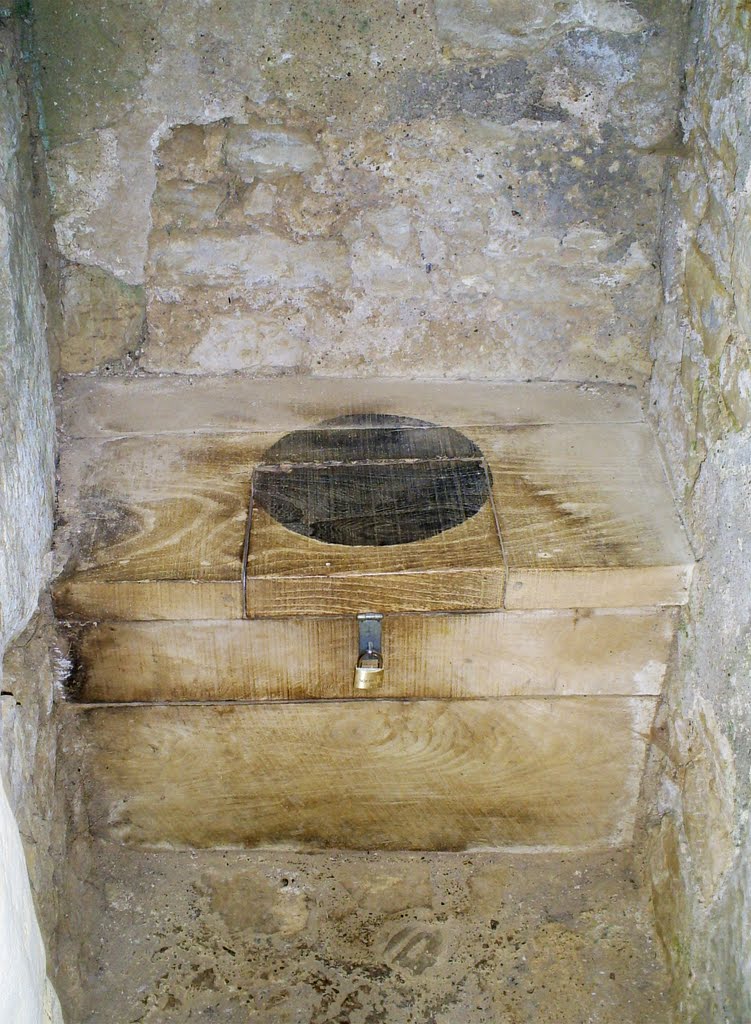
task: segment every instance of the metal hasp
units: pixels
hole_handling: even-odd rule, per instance
[[[368,690],[381,681],[383,675],[382,638],[382,615],[377,613],[362,613],[357,615],[359,636],[359,652],[354,677],[354,689],[362,691]]]

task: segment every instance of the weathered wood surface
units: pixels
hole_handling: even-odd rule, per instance
[[[226,435],[116,439],[105,443],[78,442],[64,446],[60,470],[59,523],[55,540],[58,561],[65,567],[54,588],[56,609],[59,617],[92,618],[222,618],[243,616],[243,550],[253,469],[264,451],[279,435]]]
[[[93,832],[107,839],[150,846],[267,846],[456,850],[481,847],[585,847],[618,845],[631,839],[638,788],[656,698],[517,698],[489,703],[468,701],[366,702],[102,708],[80,712],[84,747],[81,764]]]
[[[293,466],[271,471],[260,469],[253,474],[253,508],[261,508],[286,529],[307,538],[341,546],[375,548],[416,543],[459,526],[479,512],[491,495],[485,466],[478,460],[434,460],[335,465]],[[493,546],[496,560],[501,552],[497,541]]]
[[[461,615],[420,615],[386,616],[383,623],[383,646],[386,670],[381,685],[366,696],[378,698],[491,698],[531,695],[659,695],[674,629],[674,611],[623,610],[612,612],[522,612]],[[357,624],[352,618],[260,619],[243,622],[103,622],[76,628],[72,640],[75,698],[83,702],[150,702],[331,699],[353,697],[353,671],[357,653]]]
[[[457,429],[441,426],[409,417],[373,413],[369,414],[336,417],[323,426],[284,433],[264,454],[264,466],[271,468],[282,466],[397,462],[416,461],[467,460],[482,461],[482,453],[478,446]]]
[[[503,556],[492,508],[488,502],[474,517],[452,529],[416,543],[379,547],[351,547],[311,540],[281,526],[260,508],[253,508],[246,586],[247,611],[250,617],[333,614],[356,614],[363,611],[436,611],[500,609],[503,602],[504,572]]]
[[[167,433],[64,444],[57,551],[63,571],[54,589],[58,615],[71,618],[176,619],[254,616],[353,614],[359,611],[440,611],[669,605],[685,601],[693,561],[667,485],[654,438],[644,423],[558,423],[553,426],[474,426],[461,429],[484,455],[492,478],[492,500],[463,523],[455,525],[464,497],[444,479],[431,514],[444,515],[448,529],[425,540],[381,546],[331,544],[291,532],[257,506],[253,509],[245,601],[243,605],[243,553],[253,471],[280,442],[282,432]],[[346,445],[336,442],[336,428],[305,431],[318,458],[317,446],[346,462],[385,445],[382,417],[360,420],[371,425],[348,430]],[[369,490],[350,465],[302,469],[298,444],[290,473],[308,473],[297,496],[313,495],[311,479],[328,477],[330,505],[356,494],[361,521]],[[432,451],[460,451],[450,432],[417,428],[400,433],[409,453]],[[421,513],[405,478],[393,505],[407,528],[419,521]],[[569,414],[581,399],[585,418],[591,396],[585,391],[547,389],[553,408],[559,399]],[[325,414],[310,384],[307,390],[289,391],[294,408]],[[277,426],[270,411],[277,384],[254,382],[258,404],[265,394],[266,427]],[[380,463],[369,470],[373,494],[383,495],[385,474],[398,472]],[[466,385],[439,386],[451,408],[457,408]],[[321,511],[295,508],[303,530]],[[451,474],[451,464],[441,456],[427,473]],[[342,382],[329,383],[328,397],[344,399]],[[541,391],[533,389],[527,405],[541,410]],[[523,407],[527,385],[516,385],[514,402]],[[481,386],[487,404],[492,394],[512,394]],[[278,421],[288,414],[281,394]],[[384,513],[373,499],[372,519]],[[367,439],[368,430],[379,440],[375,447]],[[425,414],[437,418],[441,404]],[[182,395],[188,385],[171,383]],[[488,418],[490,405],[478,404]]]
[[[377,411],[420,418],[447,425],[496,424],[637,422],[643,419],[636,389],[604,384],[454,382],[448,381],[409,381],[393,379],[280,378],[266,379],[226,377],[194,379],[178,375],[161,377],[109,378],[74,377],[65,381],[59,406],[59,419],[63,435],[72,438],[99,438],[129,434],[254,432],[285,431],[315,426],[318,422],[343,415]]]
[[[694,561],[674,506],[653,434],[645,424],[562,425],[519,428],[511,430],[478,429],[468,432],[484,451],[492,479],[493,495],[508,567],[505,607],[512,609],[575,607],[621,607],[639,605],[675,605],[685,603]]]

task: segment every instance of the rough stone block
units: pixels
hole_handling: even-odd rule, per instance
[[[66,373],[83,373],[116,362],[137,351],[142,343],[145,311],[143,287],[127,285],[102,269],[72,264],[64,268],[61,280],[62,328],[63,334],[60,346],[60,369]]]
[[[685,288],[692,325],[701,337],[704,353],[710,361],[718,360],[730,336],[733,325],[731,299],[714,270],[711,260],[696,245],[692,245],[686,254],[685,277]]]
[[[225,144],[225,160],[230,171],[238,175],[245,181],[252,181],[257,178],[271,179],[288,174],[311,172],[320,164],[320,157],[317,147],[306,133],[279,128],[233,125],[228,129]]]

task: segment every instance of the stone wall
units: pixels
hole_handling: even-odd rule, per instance
[[[650,824],[649,866],[655,911],[676,984],[681,1024],[751,1021],[751,530],[751,116],[751,8],[737,0],[700,0],[695,7],[684,113],[685,151],[672,162],[663,233],[662,267],[665,307],[655,341],[651,404],[698,558],[691,604],[677,648],[658,737],[660,787],[652,798],[656,809]]]
[[[35,913],[23,849],[14,812],[24,827],[32,871],[40,891],[51,883],[53,861],[57,855],[51,836],[50,807],[54,785],[54,746],[47,743],[52,694],[52,667],[39,661],[25,672],[17,648],[3,660],[6,649],[28,624],[49,574],[48,552],[52,527],[54,424],[36,238],[30,205],[32,177],[28,133],[24,125],[28,119],[17,40],[9,19],[0,19],[0,665],[0,838],[0,1020],[20,1024],[37,1024],[60,1019],[56,996],[46,980],[45,951]]]
[[[62,317],[56,331],[63,371],[293,372],[602,380],[641,383],[649,373],[648,341],[660,301],[657,265],[657,223],[665,159],[677,143],[677,111],[685,4],[682,0],[544,0],[350,0],[275,2],[271,0],[168,0],[158,6],[149,0],[36,0],[36,31],[56,240],[63,258]]]

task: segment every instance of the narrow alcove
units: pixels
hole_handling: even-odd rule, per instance
[[[317,1021],[470,1024],[500,1021],[697,1024],[751,1020],[749,620],[751,237],[750,11],[734,0],[674,0],[343,2],[240,0],[89,4],[39,0],[0,7],[0,211],[0,586],[2,846],[0,1016],[16,1024],[59,1019],[56,990],[66,1024]],[[377,677],[356,688],[364,612],[377,617]]]

